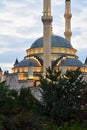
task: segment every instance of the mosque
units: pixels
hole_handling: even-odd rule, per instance
[[[72,44],[71,43],[71,38],[72,34],[71,29],[71,16],[72,18],[71,9],[71,1],[69,0],[65,0],[65,12],[64,16],[65,20],[65,33],[64,31],[65,38],[62,37],[57,35],[54,35],[52,31],[52,24],[53,18],[51,15],[51,0],[43,0],[43,14],[42,18],[43,28],[43,37],[38,38],[31,46],[30,48],[26,50],[26,55],[23,60],[19,62],[16,58],[16,60],[14,65],[12,69],[12,73],[5,72],[3,78],[3,80],[6,80],[6,84],[11,87],[9,88],[19,89],[22,87],[34,86],[38,85],[39,79],[39,75],[41,74],[45,74],[47,66],[48,67],[53,67],[57,70],[59,69],[63,72],[65,72],[68,68],[68,70],[75,69],[78,67],[80,67],[84,75],[84,78],[87,79],[87,57],[84,64],[79,60],[77,55],[76,54],[77,50],[73,48]]]

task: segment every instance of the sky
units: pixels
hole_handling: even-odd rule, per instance
[[[26,55],[26,49],[30,48],[31,44],[37,39],[43,35],[43,25],[41,21],[41,18],[43,14],[43,0],[0,0],[0,67],[1,67],[3,71],[7,70],[11,71],[11,67],[12,68],[14,63],[17,57],[19,61],[23,60]],[[72,17],[71,22],[72,38],[71,42],[73,47],[78,50],[77,52],[77,56],[78,54],[80,60],[84,63],[85,60],[87,55],[87,0],[71,0],[71,9]],[[65,0],[50,0],[52,1],[52,5],[53,27],[53,33],[60,36],[64,37],[65,25],[64,15],[65,11]]]

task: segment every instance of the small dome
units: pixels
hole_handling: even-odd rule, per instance
[[[56,35],[52,35],[51,38],[51,46],[54,47],[61,47],[70,48],[74,48],[72,46],[67,39],[65,39],[62,37]],[[43,47],[43,37],[42,37],[38,39],[31,45],[30,49],[31,48],[36,48]]]
[[[32,60],[28,59],[25,59],[23,60],[13,67],[16,67],[14,68],[19,67],[26,67],[31,66],[34,67],[32,66],[37,67],[38,65],[38,64]]]
[[[61,64],[61,66],[73,66],[82,67],[83,65],[83,63],[77,59],[75,58],[67,58],[67,59],[62,61]]]

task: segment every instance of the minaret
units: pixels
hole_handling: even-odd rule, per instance
[[[71,0],[65,0],[65,15],[64,13],[65,21],[65,30],[64,34],[66,39],[71,43],[71,38],[72,34],[71,29],[71,16],[72,18],[71,9]]]
[[[43,10],[42,23],[43,21],[43,72],[45,75],[46,69],[47,67],[51,67],[51,25],[52,21],[51,10],[51,0],[43,0],[44,7]]]
[[[87,57],[86,57],[84,65],[87,65]]]
[[[3,74],[3,72],[0,66],[0,82],[2,82]]]

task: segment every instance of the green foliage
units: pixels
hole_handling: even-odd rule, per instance
[[[67,122],[65,123],[61,126],[60,127],[54,124],[48,124],[44,125],[43,129],[40,130],[87,130],[87,121],[83,121],[81,122],[75,121],[77,122]]]
[[[62,124],[59,124],[63,121],[69,120],[73,115],[79,111],[80,101],[84,98],[82,97],[81,99],[81,93],[85,94],[87,93],[84,93],[83,89],[86,85],[84,81],[82,80],[82,76],[78,69],[76,73],[76,71],[67,72],[65,75],[62,75],[60,71],[52,70],[50,68],[47,70],[46,77],[47,78],[45,78],[41,76],[40,82],[41,80],[41,86],[44,100],[43,104],[41,104],[35,99],[31,93],[30,88],[22,88],[19,93],[18,91],[9,89],[10,88],[3,83],[0,83],[0,130],[47,130],[75,130],[73,129],[79,130],[81,129],[86,130],[87,126],[87,121],[86,123],[81,125],[77,123],[73,124],[65,123],[62,127],[58,127]],[[77,78],[74,79],[74,77],[78,74]],[[78,86],[78,90],[77,88]]]
[[[31,93],[30,88],[22,88],[19,93],[15,90],[12,90],[7,87],[9,86],[7,86],[3,83],[1,83],[0,86],[0,130],[5,130],[3,129],[10,130],[29,130],[27,129],[32,130],[43,130],[43,124],[44,118],[43,120],[39,113],[39,109],[41,105],[33,96]]]
[[[83,121],[85,122],[78,122],[70,123],[66,123],[57,130],[87,130],[87,121]]]
[[[17,107],[17,99],[16,101],[18,93],[16,90],[12,90],[8,88],[9,87],[4,84],[4,83],[0,83],[0,113],[6,114],[7,115],[11,114],[12,110]]]
[[[76,113],[80,112],[80,107],[82,99],[82,92],[85,87],[87,87],[87,83],[83,80],[83,77],[81,71],[79,69],[75,70],[67,71],[66,74],[63,74],[59,71],[57,71],[53,69],[48,68],[47,71],[46,76],[45,78],[41,76],[40,79],[40,87],[42,88],[42,92],[44,103],[44,110],[45,114],[49,116],[52,120],[56,120],[58,122],[67,121],[74,117]]]
[[[37,101],[31,93],[31,92],[30,88],[22,88],[20,92],[18,102],[20,109],[22,112],[31,111],[32,110],[34,112],[38,113],[39,107],[42,105],[38,102],[40,101]]]

